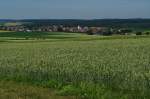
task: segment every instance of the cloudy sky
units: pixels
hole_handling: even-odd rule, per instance
[[[112,18],[150,18],[150,0],[0,0],[0,19],[93,19]]]

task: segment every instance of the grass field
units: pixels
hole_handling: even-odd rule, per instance
[[[150,36],[114,36],[110,37],[94,36],[88,36],[83,34],[67,33],[31,33],[9,32],[2,32],[0,35],[0,78],[1,80],[0,85],[0,97],[3,93],[3,97],[7,97],[7,95],[11,95],[11,97],[20,96],[17,89],[21,87],[20,91],[21,95],[25,93],[24,86],[28,90],[33,87],[34,93],[31,92],[31,97],[27,97],[27,99],[45,99],[45,96],[49,96],[48,93],[50,93],[50,97],[57,97],[53,99],[72,99],[76,97],[68,97],[71,96],[78,96],[78,98],[93,99],[149,99],[150,85]],[[6,88],[10,91],[1,91]],[[3,82],[7,83],[3,87]],[[66,97],[56,98],[61,96],[65,96]],[[49,89],[54,89],[54,92]],[[41,94],[36,91],[39,90]],[[8,83],[12,81],[14,83]],[[21,82],[24,85],[20,85]]]

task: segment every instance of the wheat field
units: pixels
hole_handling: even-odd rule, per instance
[[[59,35],[49,35],[49,38],[37,40],[31,38],[27,40],[18,39],[24,36],[16,36],[5,35],[8,36],[5,41],[3,38],[4,42],[0,42],[0,77],[1,81],[14,81],[18,83],[29,83],[29,84],[46,88],[52,88],[58,90],[56,94],[64,96],[77,96],[81,98],[90,99],[149,99],[150,83],[150,41],[149,37],[126,37],[124,40],[124,37],[110,37],[88,36],[77,34],[71,35],[67,34]],[[17,39],[9,39],[12,38],[19,38]],[[37,36],[31,35],[35,38]]]

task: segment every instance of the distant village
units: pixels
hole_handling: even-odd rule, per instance
[[[128,29],[116,29],[105,27],[95,27],[79,26],[79,25],[75,27],[67,27],[62,25],[56,26],[58,25],[46,26],[38,26],[40,27],[35,26],[29,27],[30,26],[21,25],[18,25],[14,26],[0,26],[0,30],[12,31],[23,32],[64,32],[79,33],[85,33],[89,35],[110,35],[115,34],[126,35],[131,34],[132,30]],[[138,35],[142,34],[143,33],[138,33]]]
[[[101,27],[83,27],[79,26],[75,27],[65,27],[61,25],[59,26],[54,25],[52,26],[45,26],[35,27],[31,27],[20,25],[16,26],[0,26],[0,29],[3,30],[11,31],[26,32],[36,32],[34,31],[39,32],[78,32],[85,33],[89,31],[97,33],[96,32],[104,31],[105,30],[106,32],[107,28]]]

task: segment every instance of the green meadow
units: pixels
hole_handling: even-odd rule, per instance
[[[150,36],[107,36],[109,37],[94,35],[96,36],[90,36],[85,34],[73,33],[63,33],[35,32],[25,33],[21,32],[0,32],[0,98],[5,99],[150,99],[149,91],[150,93]]]

